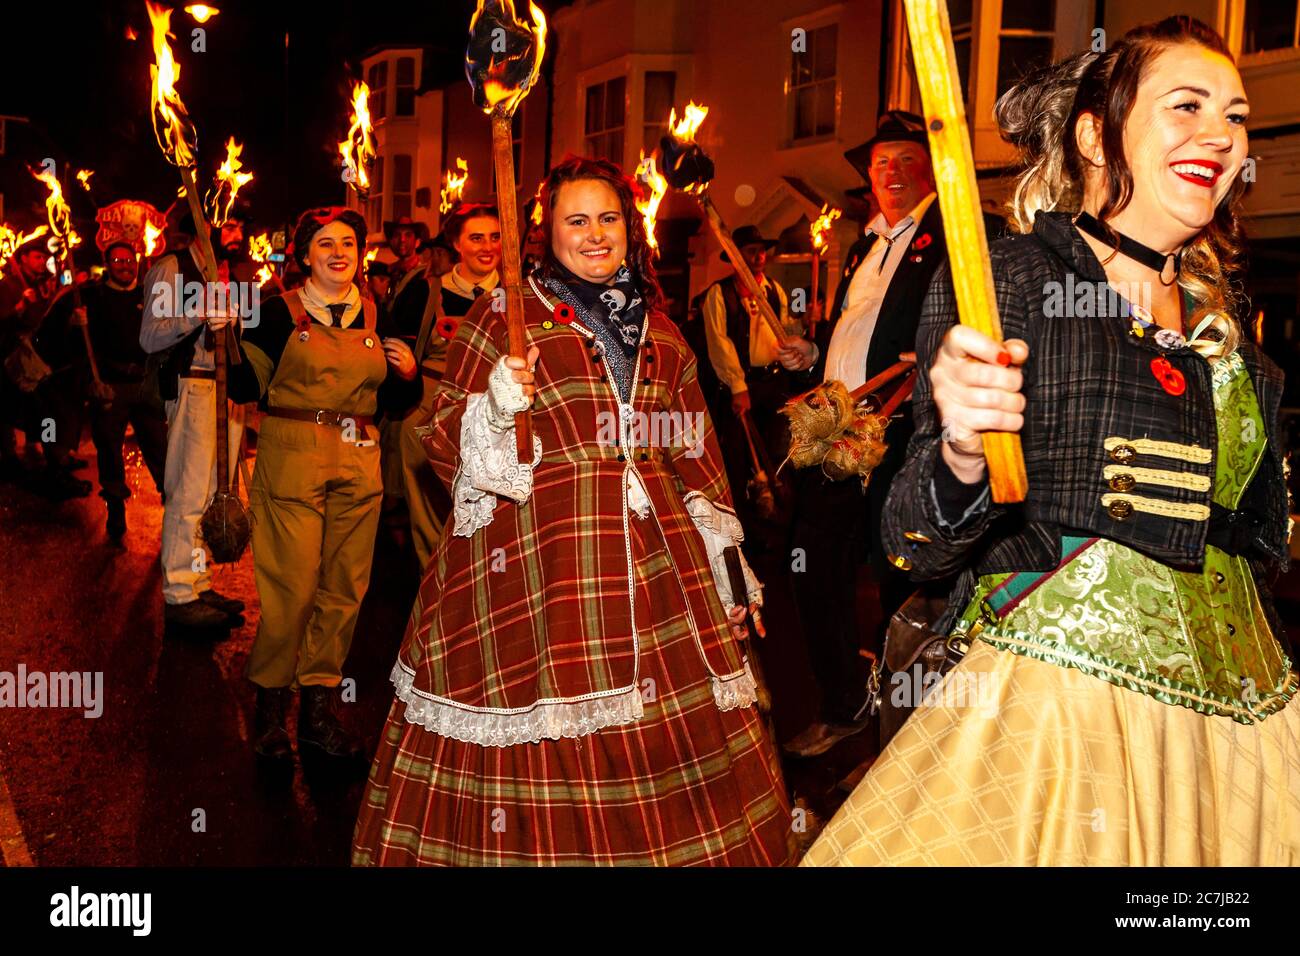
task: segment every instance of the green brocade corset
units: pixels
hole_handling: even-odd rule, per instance
[[[1282,708],[1296,690],[1296,678],[1266,619],[1247,559],[1207,546],[1202,570],[1179,571],[1106,538],[1065,537],[1062,541],[1062,562],[1054,572],[1006,573],[980,577],[972,602],[957,627],[1001,649],[1085,672],[1166,702],[1251,724]],[[1227,509],[1235,509],[1267,451],[1267,438],[1251,379],[1238,354],[1216,364],[1213,374],[1218,443],[1213,500]]]

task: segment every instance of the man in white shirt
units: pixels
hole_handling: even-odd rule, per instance
[[[880,514],[893,475],[900,466],[911,430],[910,406],[906,405],[885,436],[889,449],[864,491],[858,480],[832,481],[814,467],[797,473],[792,545],[805,556],[805,571],[791,575],[803,630],[823,698],[821,718],[784,746],[788,753],[809,757],[826,752],[839,741],[866,728],[868,661],[861,656],[865,626],[856,610],[858,571],[868,557],[879,592],[881,625],[867,643],[879,656],[884,625],[913,588],[897,561],[880,550]],[[879,210],[848,254],[829,322],[817,337],[825,352],[824,380],[838,379],[851,390],[905,357],[914,357],[914,342],[921,306],[931,278],[946,252],[923,118],[898,110],[882,115],[875,137],[844,155],[870,183]]]
[[[162,257],[149,270],[143,283],[144,304],[139,341],[145,353],[166,353],[158,378],[168,420],[161,554],[165,624],[169,632],[216,638],[242,619],[243,602],[215,592],[197,523],[217,488],[216,453],[215,365],[212,336],[237,320],[225,311],[207,312],[206,302],[221,303],[223,296],[210,296],[201,270],[199,246],[193,242]],[[227,284],[243,240],[243,221],[234,217],[213,237],[220,281]],[[232,476],[237,465],[244,420],[242,405],[229,405],[229,468]],[[192,239],[195,227],[188,215],[181,229]],[[237,285],[231,285],[230,301],[237,295]]]
[[[787,399],[813,386],[812,371],[820,355],[817,345],[802,336],[803,324],[790,316],[786,291],[765,273],[767,255],[777,241],[764,238],[755,226],[743,226],[735,230],[732,239],[766,297],[771,310],[787,333],[784,342],[779,341],[737,273],[713,284],[703,296],[701,310],[709,360],[730,401],[730,416],[720,409],[714,421],[741,523],[749,527],[757,518],[745,495],[752,468],[748,443],[742,429],[741,416],[748,416],[774,468],[784,457],[788,444],[787,425],[778,412]]]

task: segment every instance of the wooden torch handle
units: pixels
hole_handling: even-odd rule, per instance
[[[787,334],[775,315],[752,273],[739,251],[729,230],[721,218],[709,195],[706,193],[698,198],[705,213],[711,228],[743,283],[757,303],[760,314],[771,330],[780,344],[784,345]]]
[[[942,0],[904,0],[913,59],[925,113],[937,192],[943,218],[952,279],[961,323],[999,342],[1002,335],[966,117],[960,88],[946,3]],[[1000,503],[1023,502],[1029,487],[1018,433],[984,432],[983,442],[993,500]]]
[[[501,227],[502,271],[506,296],[506,314],[509,352],[511,356],[526,359],[527,343],[524,316],[518,213],[516,205],[516,182],[513,162],[511,116],[498,108],[491,115],[493,156],[495,169],[497,202]],[[517,413],[515,420],[518,462],[530,464],[533,460],[533,445],[530,410]]]

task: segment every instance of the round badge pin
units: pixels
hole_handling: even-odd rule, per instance
[[[438,322],[437,329],[439,335],[446,340],[452,339],[458,326],[458,322],[450,317]]]
[[[373,348],[375,343],[372,337],[367,336],[364,340],[364,343],[367,348]]]
[[[549,330],[553,328],[555,323],[550,320],[551,319],[547,319],[542,321],[541,325],[544,330]]]
[[[1165,349],[1176,349],[1184,347],[1186,343],[1184,336],[1175,329],[1161,328],[1155,335],[1154,339],[1157,345]]]
[[[574,310],[569,304],[561,303],[554,311],[554,319],[564,325],[570,324],[574,318]]]

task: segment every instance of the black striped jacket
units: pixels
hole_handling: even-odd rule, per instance
[[[1110,294],[1101,264],[1065,213],[1038,213],[1033,233],[993,242],[990,257],[1004,337],[1025,339],[1030,349],[1025,369],[1026,421],[1021,434],[1029,482],[1028,498],[1019,505],[996,505],[985,495],[971,518],[952,528],[940,521],[931,486],[942,443],[928,373],[920,375],[912,401],[916,430],[886,504],[882,537],[891,554],[918,579],[933,579],[964,571],[978,574],[1052,569],[1060,560],[1060,536],[1069,532],[1109,538],[1173,566],[1198,567],[1203,561],[1215,468],[1217,432],[1209,363],[1189,348],[1162,350],[1151,335],[1133,336],[1129,317],[1060,316],[1054,293],[1086,281]],[[1269,451],[1239,508],[1263,519],[1246,552],[1257,572],[1287,567],[1288,503],[1277,423],[1283,383],[1281,371],[1252,344],[1244,341],[1239,350],[1253,381],[1267,432]],[[946,262],[936,273],[922,311],[916,345],[919,367],[925,371],[958,311]],[[1168,393],[1152,369],[1152,361],[1163,357],[1186,378],[1182,395]]]

